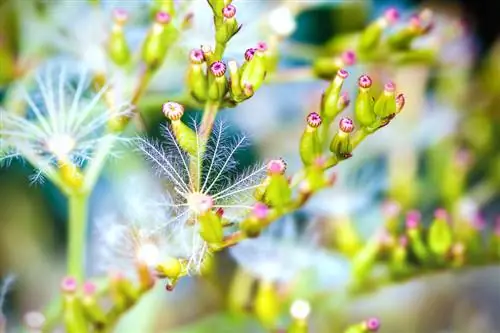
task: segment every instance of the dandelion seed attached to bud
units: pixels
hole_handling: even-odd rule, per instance
[[[365,75],[360,76],[358,80],[358,83],[359,87],[366,89],[371,87],[372,85],[372,80],[369,75],[363,74]]]
[[[123,25],[128,21],[129,17],[128,13],[126,10],[118,8],[113,11],[113,18],[116,24]]]
[[[158,262],[160,258],[160,251],[157,245],[151,242],[150,243],[146,243],[140,244],[140,245],[136,250],[135,256],[138,262],[142,263],[150,267],[155,266]]]
[[[354,125],[353,121],[349,118],[347,117],[343,117],[339,122],[339,129],[343,132],[347,133],[351,133],[354,129]]]
[[[366,320],[365,321],[364,323],[366,328],[369,332],[377,332],[380,328],[380,320],[377,318],[370,318]]]
[[[71,276],[67,276],[62,279],[60,286],[61,290],[65,293],[73,293],[77,290],[78,284],[76,278],[75,278]]]
[[[267,169],[269,174],[284,174],[286,170],[287,166],[286,162],[284,159],[280,158],[279,159],[275,159],[268,162]]]
[[[244,54],[244,57],[246,61],[251,61],[253,58],[255,54],[256,50],[255,48],[250,48],[246,50]]]
[[[225,74],[226,70],[226,65],[221,61],[216,61],[210,66],[210,70],[213,74],[213,75],[217,77],[221,77]]]
[[[200,49],[194,49],[192,50],[191,50],[189,55],[189,59],[192,64],[200,64],[204,62],[205,61],[205,57],[203,51]]]
[[[162,111],[167,118],[173,121],[180,120],[184,113],[184,108],[181,104],[174,102],[166,102],[168,103],[164,103],[162,107]]]
[[[316,128],[320,126],[322,122],[322,118],[321,117],[318,113],[314,112],[313,112],[309,114],[306,119],[308,126],[313,127],[311,128]]]
[[[194,192],[189,195],[187,199],[187,203],[190,209],[197,214],[202,214],[206,212],[212,208],[214,204],[213,199],[211,196],[202,193]]]
[[[165,25],[171,22],[171,16],[167,12],[161,11],[157,13],[155,17],[155,21],[160,24]]]
[[[236,14],[236,8],[234,5],[230,4],[228,5],[222,9],[222,13],[225,18],[228,19],[233,18]]]
[[[292,304],[290,308],[290,314],[294,319],[303,320],[304,320],[309,316],[311,309],[309,302],[308,302],[304,300],[295,300]]]

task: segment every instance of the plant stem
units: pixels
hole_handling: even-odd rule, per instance
[[[68,275],[72,276],[80,282],[83,280],[85,267],[85,247],[87,223],[87,211],[88,193],[78,193],[73,193],[68,197],[69,203],[69,219],[68,252],[67,265]]]
[[[200,136],[202,144],[202,151],[204,151],[206,144],[211,133],[216,116],[219,109],[219,102],[214,102],[208,101],[205,105],[203,116],[200,127]]]

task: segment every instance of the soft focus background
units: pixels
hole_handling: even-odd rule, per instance
[[[276,225],[277,232],[271,230],[253,243],[245,243],[215,256],[213,270],[205,278],[184,278],[173,292],[166,292],[162,285],[147,295],[120,323],[116,332],[263,332],[253,316],[232,310],[235,302],[251,308],[252,281],[271,276],[299,295],[320,295],[321,301],[313,304],[311,322],[313,332],[339,332],[348,324],[373,316],[381,317],[383,333],[500,333],[500,268],[492,267],[441,273],[386,287],[358,297],[347,297],[342,292],[349,278],[348,263],[323,239],[338,221],[350,220],[365,238],[383,224],[391,209],[419,209],[426,218],[439,206],[459,211],[466,216],[481,215],[491,229],[500,214],[500,107],[500,46],[498,16],[500,5],[498,1],[333,1],[324,0],[294,1],[234,0],[243,29],[231,43],[226,57],[240,57],[246,48],[265,38],[273,9],[286,5],[302,5],[295,31],[280,47],[283,56],[278,73],[291,73],[308,67],[316,56],[327,54],[329,42],[336,36],[359,30],[390,6],[400,9],[405,18],[423,7],[433,9],[436,21],[433,33],[418,42],[439,48],[438,64],[397,67],[389,63],[359,64],[350,69],[352,79],[366,72],[376,77],[394,79],[407,97],[407,106],[394,122],[360,145],[353,157],[337,167],[338,181],[334,187],[319,194],[304,209]],[[9,168],[0,168],[0,277],[15,274],[16,280],[5,301],[4,308],[10,330],[17,332],[25,314],[40,311],[57,294],[60,277],[65,274],[66,202],[51,183],[31,184],[29,178],[33,171],[31,165],[15,160]],[[126,8],[135,15],[134,30],[129,35],[132,46],[147,28],[141,16],[148,12],[149,1],[130,0],[102,1],[97,7],[85,1],[0,0],[0,103],[5,103],[24,73],[8,73],[13,61],[27,72],[46,61],[77,61],[91,67],[100,67],[99,51],[92,51],[103,37],[102,23],[106,23],[113,8]],[[308,75],[291,81],[284,75],[273,79],[246,103],[219,115],[232,124],[231,131],[248,133],[253,145],[238,157],[243,165],[277,156],[285,157],[292,172],[301,166],[296,146],[302,131],[304,115],[317,108],[325,82]],[[204,1],[197,1],[194,7],[194,25],[167,60],[142,101],[149,134],[156,136],[161,120],[160,105],[166,98],[182,93],[187,50],[212,40],[210,11]],[[88,268],[90,272],[101,273],[93,239],[103,215],[120,209],[123,196],[133,196],[137,188],[127,182],[132,176],[147,172],[142,164],[123,162],[136,158],[126,154],[125,159],[112,161],[91,197]],[[295,276],[302,262],[314,263],[315,278]],[[322,236],[310,235],[306,226],[314,224]],[[353,93],[355,80],[350,80],[347,86]],[[459,182],[462,186],[459,191],[449,190]]]

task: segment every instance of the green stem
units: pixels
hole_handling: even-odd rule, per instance
[[[73,193],[68,197],[69,203],[69,225],[68,246],[67,271],[68,275],[75,277],[80,282],[84,279],[85,257],[85,247],[87,223],[87,210],[88,194],[84,193]]]
[[[203,116],[200,127],[200,136],[202,144],[201,151],[204,152],[208,139],[212,131],[213,125],[215,121],[216,116],[219,109],[219,102],[214,102],[208,101],[205,106]]]

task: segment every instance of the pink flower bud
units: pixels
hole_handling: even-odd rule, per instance
[[[203,51],[200,49],[192,49],[189,55],[190,62],[194,64],[199,64],[203,63],[205,59]]]
[[[260,202],[256,202],[258,203],[255,203],[253,209],[252,208],[252,213],[256,218],[261,220],[267,218],[269,211],[269,210],[268,206]]]
[[[322,120],[319,114],[315,112],[313,112],[309,114],[306,119],[307,123],[310,127],[316,128],[320,126],[322,122]]]
[[[375,332],[379,330],[380,326],[380,320],[377,318],[373,317],[366,320],[365,323],[366,329],[370,332]]]
[[[83,293],[88,296],[91,296],[95,294],[96,290],[97,289],[95,284],[92,282],[88,281],[83,284]]]
[[[171,16],[166,12],[161,11],[157,13],[155,18],[156,22],[163,25],[168,24],[171,20]]]
[[[349,74],[346,70],[342,69],[339,69],[337,72],[337,76],[341,78],[342,79],[346,79],[349,75]]]
[[[446,210],[442,208],[440,208],[436,210],[435,209],[434,216],[437,219],[445,220],[448,221],[449,216]]]
[[[354,129],[354,125],[353,121],[349,118],[348,117],[344,117],[340,119],[339,123],[339,127],[341,131],[347,133],[351,133]]]
[[[113,11],[113,15],[114,21],[118,24],[123,25],[128,19],[129,18],[128,13],[126,10],[117,8]]]
[[[387,9],[384,14],[384,17],[390,25],[394,23],[399,19],[400,15],[399,11],[396,8],[392,7],[388,9]]]
[[[383,203],[382,208],[382,213],[386,219],[392,219],[398,217],[398,216],[401,212],[401,207],[399,203],[395,201],[389,200],[388,200]]]
[[[354,51],[350,50],[343,52],[341,57],[343,62],[346,66],[350,66],[355,64],[356,60],[356,55]]]
[[[254,57],[256,50],[255,48],[250,48],[246,50],[244,54],[244,57],[246,61],[249,61]]]
[[[394,92],[396,88],[395,84],[391,81],[387,82],[384,86],[384,91],[388,93],[392,93]]]
[[[214,76],[219,77],[225,76],[224,75],[226,71],[226,65],[221,61],[215,61],[210,67],[210,69]]]
[[[399,238],[399,242],[400,246],[405,247],[408,245],[408,238],[406,236],[402,236]]]
[[[234,5],[230,4],[228,5],[222,9],[222,13],[224,17],[228,19],[233,18],[236,14],[236,8]]]
[[[268,162],[267,166],[267,170],[269,174],[284,174],[286,170],[287,166],[286,162],[284,159],[280,158],[279,159],[275,159]]]
[[[260,41],[262,42],[257,43],[256,48],[257,51],[264,52],[268,50],[268,46],[266,42]]]
[[[472,227],[479,231],[484,230],[484,229],[486,226],[486,221],[482,215],[481,214],[477,214],[473,219],[471,222],[472,222]]]
[[[168,102],[163,104],[162,109],[163,112],[165,116],[169,119],[173,121],[178,120],[181,118],[184,112],[184,108],[181,104],[174,102]]]
[[[66,293],[72,293],[76,291],[77,287],[77,282],[76,278],[69,276],[62,278],[61,284],[60,286],[62,291]]]
[[[413,211],[408,212],[406,218],[406,228],[409,229],[413,229],[418,228],[419,225],[421,220],[421,216],[420,212],[416,210],[411,210]]]
[[[359,77],[358,82],[359,87],[364,88],[370,88],[372,85],[372,79],[366,74]]]

